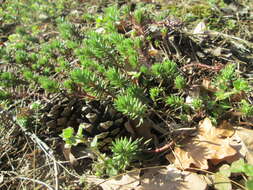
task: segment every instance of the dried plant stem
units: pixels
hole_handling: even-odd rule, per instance
[[[38,180],[25,177],[16,177],[16,179],[18,179],[32,181],[32,182],[40,184],[46,187],[50,190],[56,190],[47,184],[43,182]]]
[[[211,70],[217,72],[219,71],[224,67],[220,65],[211,66],[197,62],[193,62],[193,63],[186,65],[181,68],[185,69],[191,67],[195,67],[203,69]]]

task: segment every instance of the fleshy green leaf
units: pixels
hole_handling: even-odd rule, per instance
[[[75,130],[71,127],[67,127],[69,128],[63,129],[62,135],[61,136],[66,139],[73,137],[74,131]]]

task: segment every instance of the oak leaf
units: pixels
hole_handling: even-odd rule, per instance
[[[193,190],[191,189],[206,190],[208,185],[201,175],[186,171],[182,171],[176,168],[172,165],[170,165],[162,168],[155,168],[143,169],[140,176],[140,171],[135,171],[129,172],[118,177],[107,180],[98,179],[94,178],[89,178],[87,182],[92,182],[98,185],[104,189],[102,190],[128,190],[132,189],[137,190]],[[194,183],[191,182],[194,181]]]
[[[230,159],[237,154],[237,150],[231,146],[229,138],[232,134],[231,128],[217,128],[213,126],[210,119],[206,118],[200,124],[197,136],[187,141],[183,147],[176,147],[173,153],[165,156],[170,161],[174,163],[176,167],[184,169],[190,168],[192,166],[198,168],[207,170],[209,166],[208,165],[208,160],[212,162],[212,164],[216,165],[222,161],[226,161]]]
[[[201,176],[191,172],[178,170],[178,169],[174,167],[176,166],[170,165],[164,168],[156,168],[144,170],[144,174],[141,176],[140,185],[134,190],[193,190],[191,189],[206,190],[207,188],[207,184],[206,182]]]

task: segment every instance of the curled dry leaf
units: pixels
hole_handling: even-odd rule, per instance
[[[203,86],[205,90],[212,92],[216,92],[217,90],[215,86],[213,85],[211,80],[207,78],[204,78],[202,82],[202,88]]]
[[[91,177],[86,180],[90,183],[96,184],[102,187],[103,190],[125,190],[136,189],[136,187],[140,184],[139,171],[133,171],[116,178],[114,178],[107,180],[100,179],[96,178],[91,178]]]
[[[172,165],[170,165],[165,168],[144,170],[144,174],[141,177],[141,184],[134,190],[191,190],[193,189],[204,190],[207,188],[207,184],[203,178],[201,178],[201,176],[191,172],[183,171],[179,170]]]
[[[231,138],[229,138],[230,143],[229,141],[230,146],[231,146],[235,149],[237,153],[236,154],[226,158],[226,161],[229,163],[231,163],[242,158],[246,158],[245,157],[247,153],[247,149],[245,145],[237,133],[236,131]],[[215,166],[216,165],[221,161],[217,160],[217,162],[214,160],[212,160],[212,162]]]
[[[201,176],[194,173],[179,170],[172,165],[169,166],[161,168],[144,169],[142,172],[143,173],[140,177],[140,172],[135,171],[122,175],[124,176],[103,181],[100,179],[95,179],[89,178],[89,182],[94,182],[92,183],[99,184],[105,190],[128,190],[132,189],[137,190],[190,190],[194,189],[201,190],[207,190],[207,184],[205,180]],[[191,182],[194,181],[194,183]]]
[[[235,133],[235,130],[233,126],[226,120],[222,121],[220,125],[219,124],[218,128],[212,127],[215,128],[217,135],[222,138],[232,137]]]
[[[244,128],[243,127],[239,127],[236,129],[236,133],[240,138],[245,146],[247,150],[246,151],[246,159],[249,164],[253,164],[253,137],[252,139],[253,134],[253,130]]]
[[[212,162],[215,165],[223,161],[227,161],[231,160],[231,157],[236,156],[237,150],[230,145],[230,141],[229,137],[231,136],[233,131],[230,128],[217,128],[213,126],[210,119],[206,118],[200,124],[197,136],[191,139],[182,147],[176,147],[173,153],[166,155],[166,158],[170,161],[174,163],[176,167],[186,169],[192,166],[202,169],[208,169],[208,160]],[[225,127],[225,123],[224,126]]]

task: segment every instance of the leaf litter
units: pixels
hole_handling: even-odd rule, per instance
[[[173,153],[166,155],[166,158],[175,164],[176,167],[184,169],[188,169],[192,166],[202,169],[206,170],[209,168],[208,161],[217,164],[220,162],[225,161],[229,158],[235,156],[237,152],[230,144],[229,138],[233,132],[231,129],[227,129],[217,128],[213,126],[211,120],[206,117],[200,124],[197,135],[193,138],[186,142],[180,147],[176,147]]]
[[[252,159],[251,151],[252,147],[250,147],[253,141],[250,137],[251,132],[243,128],[239,128],[235,129],[229,122],[224,120],[218,127],[214,126],[209,118],[206,118],[202,121],[200,121],[196,136],[190,138],[182,143],[179,147],[175,147],[172,153],[166,155],[166,158],[174,164],[163,167],[155,167],[148,169],[138,169],[118,177],[104,181],[100,179],[100,185],[105,190],[113,189],[124,190],[128,189],[143,190],[150,190],[154,189],[161,190],[174,190],[172,189],[180,190],[201,189],[205,190],[209,184],[214,184],[215,188],[219,190],[227,190],[232,189],[231,181],[229,177],[231,176],[229,165],[227,165],[237,160],[242,159],[246,156],[246,160]],[[212,170],[215,166],[220,170],[209,177],[211,177],[211,181],[206,176],[193,172],[194,168],[200,171],[207,171]],[[220,163],[228,163],[220,167],[219,168]]]

